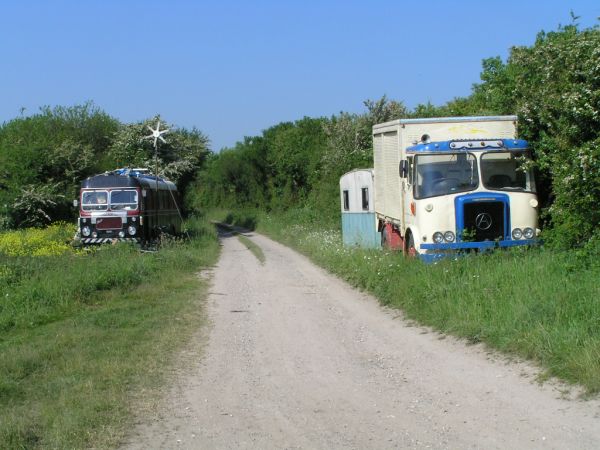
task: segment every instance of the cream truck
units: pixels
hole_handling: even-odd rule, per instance
[[[528,142],[516,138],[517,116],[475,117],[400,119],[373,126],[374,164],[374,201],[377,230],[381,232],[382,246],[399,249],[410,255],[418,255],[429,261],[455,252],[535,244],[538,233],[538,204]]]

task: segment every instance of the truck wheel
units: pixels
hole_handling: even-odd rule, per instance
[[[387,249],[388,247],[388,235],[387,228],[385,225],[381,232],[381,246],[383,249]]]
[[[408,239],[406,249],[407,256],[412,258],[417,256],[418,254],[414,243],[414,239],[412,233],[408,235]]]

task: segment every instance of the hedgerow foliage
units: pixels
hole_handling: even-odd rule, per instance
[[[157,117],[135,124],[122,124],[90,103],[69,107],[42,108],[39,113],[26,117],[20,117],[0,125],[0,229],[18,227],[43,226],[57,220],[71,220],[74,213],[71,203],[77,196],[80,182],[88,176],[121,167],[154,167],[154,149],[151,141],[143,138],[150,134],[147,125],[155,126]],[[161,173],[177,183],[180,190],[185,190],[208,155],[208,139],[198,130],[177,129],[167,125],[171,129],[166,144],[159,146],[159,162]]]
[[[574,24],[549,33],[541,32],[531,47],[513,47],[506,62],[497,57],[484,60],[480,83],[474,85],[470,96],[453,100],[441,106],[424,103],[409,111],[399,102],[389,101],[384,97],[377,101],[365,101],[366,112],[362,114],[341,113],[330,118],[312,119],[306,118],[294,123],[283,123],[266,130],[262,136],[247,138],[233,148],[211,157],[211,162],[202,173],[197,188],[200,194],[189,201],[192,205],[233,207],[254,206],[276,209],[305,206],[318,211],[327,222],[338,218],[338,180],[342,174],[354,168],[372,167],[371,128],[373,124],[404,117],[431,117],[512,114],[518,114],[520,137],[528,139],[532,146],[538,171],[538,184],[545,229],[545,240],[561,247],[581,246],[597,239],[600,232],[600,31],[597,27],[581,30]]]
[[[497,58],[484,61],[483,83],[474,88],[474,96],[478,102],[489,104],[499,113],[515,112],[519,115],[521,136],[531,141],[542,177],[542,193],[548,207],[546,213],[552,227],[551,239],[562,246],[584,245],[598,230],[600,225],[600,31],[597,27],[580,31],[574,24],[549,33],[539,33],[534,46],[513,48],[506,64]]]
[[[281,123],[266,130],[259,136],[245,139],[234,147],[212,155],[208,163],[199,175],[194,189],[190,189],[186,200],[189,208],[198,209],[208,206],[236,208],[241,207],[256,207],[268,210],[284,210],[292,206],[305,205],[316,211],[327,221],[336,221],[339,217],[337,202],[340,175],[357,167],[372,167],[371,129],[373,124],[403,116],[407,109],[399,102],[389,101],[384,97],[377,101],[365,100],[367,112],[363,114],[342,113],[331,118],[306,118],[293,122]]]

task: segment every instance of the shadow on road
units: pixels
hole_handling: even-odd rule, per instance
[[[244,227],[233,225],[226,223],[222,222],[212,221],[213,225],[214,223],[219,238],[222,239],[233,237],[240,235],[247,236],[253,236],[253,229],[248,229]]]

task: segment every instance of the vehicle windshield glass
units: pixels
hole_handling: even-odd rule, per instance
[[[428,154],[418,155],[415,157],[416,175],[415,198],[425,198],[472,190],[477,189],[479,179],[478,174],[477,159],[471,154],[462,152],[460,153]]]
[[[107,210],[107,205],[108,191],[84,191],[82,194],[82,209],[85,211],[90,211]]]
[[[535,183],[529,152],[490,152],[481,155],[481,164],[482,180],[485,187],[492,190],[519,191],[535,192]]]
[[[138,195],[136,190],[113,190],[110,194],[110,206],[112,210],[137,210]]]

